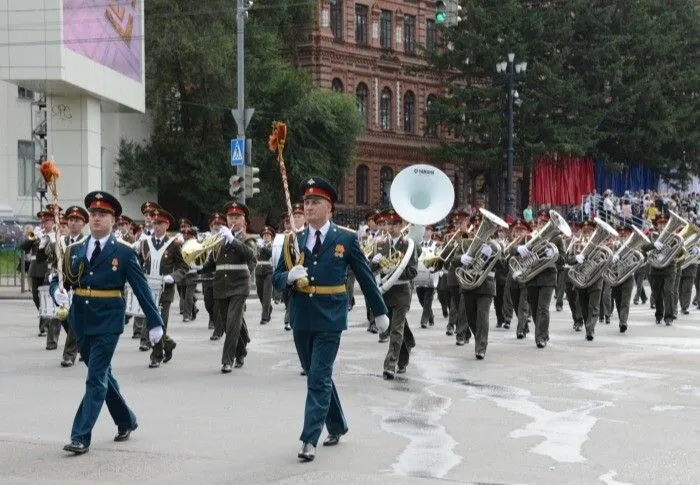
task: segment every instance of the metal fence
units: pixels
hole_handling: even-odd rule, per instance
[[[20,287],[20,291],[25,292],[26,273],[24,264],[20,264],[23,258],[23,251],[12,248],[0,248],[0,287]]]

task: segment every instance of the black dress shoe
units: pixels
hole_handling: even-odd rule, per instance
[[[173,351],[176,347],[176,343],[174,342],[173,341],[172,348],[164,350],[164,356],[163,363],[167,363],[168,362],[172,359],[173,355]]]
[[[610,317],[605,317],[605,324],[610,324]]]
[[[135,339],[140,339],[140,334],[132,334],[132,337],[130,338]]]
[[[503,328],[506,329],[510,329],[510,322],[507,321],[503,323]]]
[[[384,370],[383,372],[383,376],[385,380],[393,380],[395,377],[395,373],[392,371],[388,370]]]
[[[420,326],[421,328],[426,329],[428,328],[428,324],[424,322],[425,323],[421,323]]]
[[[625,333],[628,327],[626,324],[621,324],[619,327],[620,333]]]
[[[464,346],[466,342],[466,340],[461,338],[457,338],[456,341],[456,345],[459,346]]]
[[[377,326],[376,328],[376,324],[373,322],[369,324],[367,331],[371,333],[376,334],[379,332]]]
[[[301,369],[300,374],[301,376],[305,376],[307,375],[306,371],[302,370]]]
[[[665,323],[666,326],[671,326],[672,324],[673,319],[669,319],[671,320],[666,320]]]
[[[399,374],[405,374],[407,366],[399,366],[396,373]]]
[[[150,349],[149,345],[145,344],[140,344],[139,349],[141,351],[146,351],[150,350]]]
[[[315,456],[315,446],[310,443],[303,443],[301,449],[298,454],[298,458],[303,462],[309,462],[314,460]]]
[[[446,334],[447,336],[451,336],[454,335],[454,329],[453,327],[448,325],[447,329],[446,330]]]
[[[136,424],[131,428],[118,428],[118,433],[115,435],[114,440],[116,442],[121,442],[126,441],[129,439],[130,435],[131,432],[137,429],[138,425]]]
[[[82,443],[75,441],[70,442],[72,443],[66,444],[62,450],[74,453],[77,455],[83,454],[89,451],[89,447]]]
[[[338,444],[341,436],[340,434],[329,434],[325,441],[323,442],[323,446],[334,446]]]
[[[586,339],[587,341],[591,341],[594,340],[594,335],[589,333],[586,334]]]
[[[546,341],[542,340],[537,340],[536,344],[537,348],[541,348],[539,349],[546,347]]]
[[[240,368],[244,366],[244,358],[242,357],[240,357],[235,359],[234,367],[236,368]]]
[[[224,373],[231,373],[232,371],[232,366],[229,364],[224,364],[221,369],[221,372]]]
[[[503,322],[497,322],[496,328],[502,328],[503,324]]]
[[[260,325],[265,325],[269,322],[265,320],[261,320],[260,323]]]
[[[57,348],[57,344],[49,344],[46,346],[46,350],[56,350]]]
[[[160,361],[156,360],[152,360],[149,365],[149,368],[159,368],[161,363]]]
[[[686,309],[684,309],[680,312],[684,315],[689,315],[690,312]]]
[[[285,323],[284,327],[285,331],[291,331],[291,327],[290,323]]]
[[[215,341],[220,339],[220,336],[219,336],[215,334],[210,336],[210,340]]]
[[[60,365],[65,368],[70,367],[71,367],[74,365],[73,361],[69,360],[63,360]]]
[[[447,309],[442,309],[442,313],[444,318],[448,318],[449,314]]]
[[[519,339],[524,339],[525,337],[524,333],[520,332],[516,334],[516,338]]]
[[[485,357],[485,351],[480,351],[475,354],[476,359],[479,360],[483,360]]]

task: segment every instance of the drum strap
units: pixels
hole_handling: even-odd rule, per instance
[[[170,238],[166,241],[164,243],[160,249],[156,250],[154,246],[151,238],[147,238],[147,242],[149,249],[150,265],[148,273],[151,276],[160,276],[160,266],[161,260],[163,255],[167,249],[175,240],[174,238]]]

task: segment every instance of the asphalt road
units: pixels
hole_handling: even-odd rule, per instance
[[[380,378],[387,345],[364,330],[364,302],[359,298],[343,340],[334,375],[351,430],[336,448],[319,447],[315,462],[300,465],[296,457],[306,389],[289,332],[282,330],[282,306],[276,306],[270,326],[258,325],[260,305],[250,299],[247,314],[252,340],[245,366],[227,375],[220,374],[221,342],[210,342],[203,309],[195,323],[182,323],[173,304],[170,333],[178,343],[173,361],[157,369],[147,369],[148,354],[139,351],[127,326],[112,365],[124,394],[139,420],[139,428],[127,443],[114,443],[115,426],[104,408],[94,432],[90,453],[76,458],[60,450],[68,440],[74,412],[84,392],[85,365],[64,369],[59,366],[63,334],[57,351],[45,351],[45,339],[37,337],[37,318],[31,301],[0,300],[0,484],[120,483],[351,484],[529,483],[534,484],[700,484],[700,462],[697,453],[700,436],[700,383],[698,368],[700,349],[700,311],[681,317],[672,327],[656,326],[648,306],[633,306],[628,333],[620,335],[616,323],[598,326],[593,343],[571,329],[569,312],[552,312],[551,341],[546,349],[536,350],[531,333],[526,341],[516,341],[514,330],[491,329],[486,360],[474,360],[473,344],[458,348],[444,332],[445,322],[440,315],[432,329],[418,329],[419,310],[416,300],[408,317],[418,342],[406,374],[391,383]]]

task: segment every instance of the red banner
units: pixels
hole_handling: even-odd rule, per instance
[[[535,156],[532,182],[531,201],[536,204],[548,203],[554,206],[563,206],[580,205],[582,196],[589,194],[595,188],[594,169],[593,159],[568,156],[554,158],[546,156]]]

